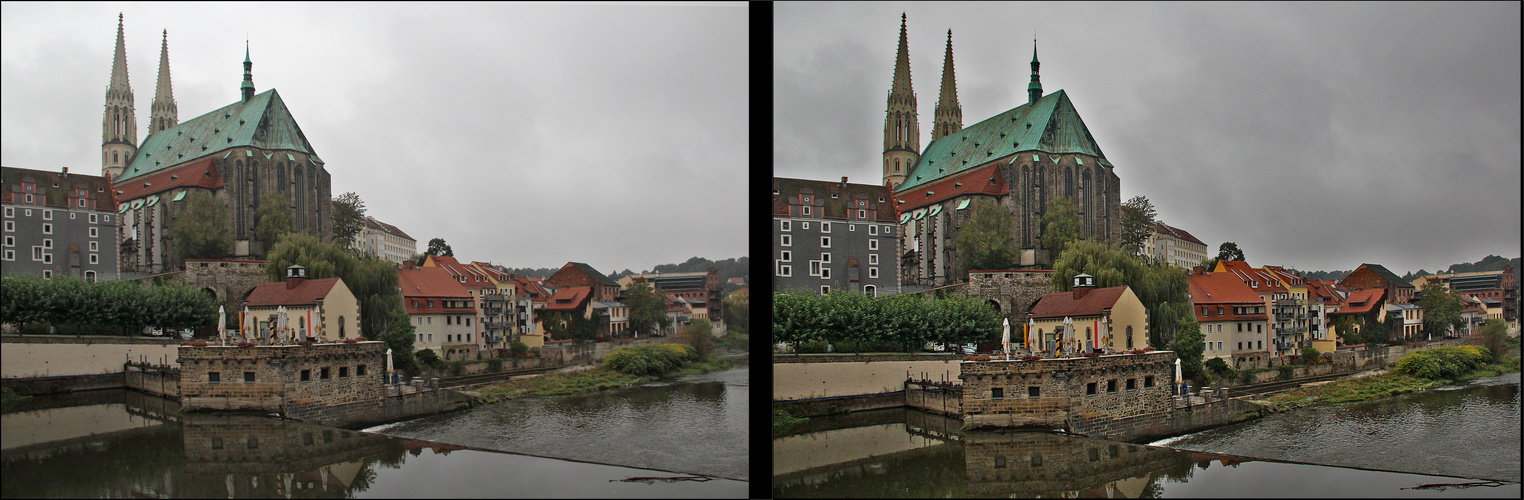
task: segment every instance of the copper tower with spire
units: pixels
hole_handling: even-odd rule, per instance
[[[940,95],[935,111],[934,118],[933,141],[961,130],[962,126],[961,106],[958,101],[956,88],[951,37],[952,33],[949,28],[943,69]]]
[[[103,121],[102,168],[103,175],[109,178],[120,174],[136,152],[137,141],[134,99],[129,80],[125,52],[123,17],[119,12],[119,22],[111,78],[106,94]]]
[[[149,134],[164,130],[178,124],[178,113],[172,89],[167,51],[167,29],[163,33],[163,38],[155,97],[151,107]]]

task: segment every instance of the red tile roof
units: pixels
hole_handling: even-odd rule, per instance
[[[537,280],[532,277],[520,276],[510,276],[510,280],[513,281],[518,288],[518,293],[520,297],[530,297],[532,302],[545,303],[552,294]]]
[[[1099,315],[1105,310],[1113,307],[1127,287],[1123,286],[1093,289],[1078,299],[1073,298],[1073,292],[1060,292],[1045,294],[1038,302],[1032,306],[1031,312],[1032,318],[1036,319]]]
[[[263,283],[256,286],[245,301],[245,305],[249,307],[306,306],[314,305],[317,299],[325,298],[341,278],[335,278],[307,279],[302,280],[293,287],[288,289],[288,282]]]
[[[588,286],[572,286],[559,289],[555,293],[547,302],[545,309],[552,310],[569,310],[576,309],[586,302],[592,291],[592,287]]]
[[[1262,269],[1253,268],[1243,261],[1221,261],[1220,264],[1228,271],[1239,277],[1244,283],[1249,285],[1256,293],[1267,294],[1278,293],[1287,291],[1272,274]]]
[[[489,279],[487,274],[474,266],[467,264],[462,264],[453,257],[429,255],[425,264],[426,267],[431,263],[447,272],[459,283],[465,288],[472,289],[496,288],[495,284]]]
[[[114,183],[111,189],[118,203],[183,187],[197,187],[215,189],[223,187],[223,180],[211,157],[207,157],[178,166],[159,171],[147,176],[140,176]]]
[[[1338,304],[1343,302],[1342,296],[1336,291],[1334,282],[1331,280],[1306,280],[1305,283],[1308,287],[1310,296],[1309,299],[1322,299],[1325,304]]]
[[[1008,194],[1009,188],[998,167],[999,162],[992,162],[987,165],[975,168],[963,173],[952,175],[932,183],[920,186],[896,194],[894,201],[896,210],[900,213],[928,206],[961,196],[974,195],[989,195],[996,196]]]
[[[1379,288],[1375,289],[1360,290],[1351,292],[1344,305],[1340,307],[1339,313],[1363,313],[1371,311],[1376,305],[1380,304],[1385,297],[1386,288]]]
[[[1197,321],[1258,320],[1269,319],[1266,313],[1239,315],[1233,313],[1231,306],[1238,305],[1263,306],[1264,302],[1249,286],[1230,273],[1207,273],[1188,277],[1188,287]],[[1207,308],[1212,314],[1202,315],[1202,306],[1215,306]],[[1223,314],[1217,314],[1215,307],[1223,307]]]
[[[441,297],[470,299],[470,293],[444,269],[435,267],[398,268],[398,283],[403,297]]]
[[[1168,234],[1180,239],[1205,246],[1203,242],[1184,230],[1170,226],[1162,222],[1155,221],[1155,231],[1159,233]]]

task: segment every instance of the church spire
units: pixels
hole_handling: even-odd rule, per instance
[[[933,140],[943,137],[962,129],[961,107],[957,99],[951,37],[951,30],[949,29],[943,69],[940,97],[935,112],[934,119]]]
[[[1036,39],[1034,34],[1034,48],[1033,57],[1031,63],[1031,82],[1028,87],[1029,99],[1029,103],[1035,103],[1042,95],[1042,88],[1039,79],[1039,68],[1040,64],[1037,55]]]
[[[177,107],[173,95],[167,51],[167,29],[163,33],[163,38],[155,98],[151,107],[149,134],[167,129],[178,124]]]
[[[111,78],[106,95],[103,122],[102,166],[104,175],[108,177],[118,175],[129,162],[136,150],[136,124],[134,110],[133,94],[129,80],[125,52],[123,17],[119,12],[119,22]]]
[[[909,64],[906,22],[906,17],[903,12],[893,81],[888,98],[885,126],[883,179],[886,186],[895,187],[902,183],[905,177],[918,159],[919,151],[919,135],[915,93],[912,88]]]
[[[251,73],[252,63],[249,54],[248,42],[246,39],[246,58],[243,63],[244,71],[244,78],[241,87],[242,102],[247,102],[251,100],[254,94],[254,88]]]

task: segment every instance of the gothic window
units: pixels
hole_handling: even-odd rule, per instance
[[[112,155],[112,161],[113,165],[117,164],[119,161],[119,156],[118,152],[113,152]]]
[[[1074,187],[1074,179],[1073,170],[1070,168],[1065,168],[1064,171],[1063,196],[1068,197],[1073,200],[1075,196]]]
[[[1023,246],[1031,247],[1032,243],[1032,234],[1031,230],[1032,216],[1032,195],[1020,197],[1023,205],[1022,216],[1022,222]],[[1021,189],[1032,185],[1030,168],[1023,164],[1019,187],[1017,191],[1019,196]]]
[[[897,158],[894,163],[895,167],[894,168],[894,172],[898,174],[901,170],[900,169],[900,162]]]

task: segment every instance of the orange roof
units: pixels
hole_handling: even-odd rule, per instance
[[[487,273],[469,264],[462,264],[453,257],[430,255],[426,258],[425,266],[433,265],[445,270],[459,283],[464,287],[471,289],[496,288],[495,284],[489,279]]]
[[[1329,280],[1306,280],[1304,283],[1308,286],[1310,297],[1321,298],[1326,304],[1338,304],[1343,302],[1343,298],[1335,290],[1335,285],[1333,281]]]
[[[548,299],[545,309],[554,310],[568,310],[575,309],[584,304],[592,291],[592,287],[588,286],[575,286],[573,287],[564,287],[556,291],[554,295]]]
[[[1351,292],[1344,306],[1340,307],[1339,313],[1365,313],[1371,311],[1377,305],[1381,303],[1384,298],[1386,290],[1385,288],[1361,290]]]
[[[998,167],[999,162],[992,162],[982,166],[971,169],[966,172],[952,175],[932,183],[921,185],[895,195],[894,206],[899,213],[924,207],[960,196],[975,195],[1004,195],[1009,193],[1009,189]]]
[[[1045,294],[1038,302],[1032,306],[1031,315],[1034,319],[1100,315],[1106,310],[1112,308],[1123,293],[1127,289],[1126,285],[1114,287],[1093,289],[1078,299],[1073,298],[1073,292],[1060,292]]]
[[[256,286],[245,301],[245,305],[249,307],[306,306],[314,305],[317,299],[325,298],[340,279],[335,277],[319,279],[304,279],[288,289],[288,281],[269,283],[263,283]]]
[[[1214,273],[1208,272],[1188,277],[1188,286],[1197,320],[1201,322],[1210,321],[1241,320],[1264,320],[1269,317],[1264,313],[1237,315],[1225,307],[1222,314],[1202,315],[1202,306],[1210,305],[1217,306],[1250,305],[1260,306],[1264,304],[1261,298],[1246,284],[1230,273]],[[1215,309],[1208,307],[1209,312]]]
[[[181,187],[197,187],[214,189],[223,187],[223,179],[214,164],[212,158],[208,157],[159,171],[150,175],[137,177],[120,182],[114,182],[111,188],[118,203],[131,200]]]
[[[1262,269],[1253,268],[1243,261],[1220,261],[1220,265],[1235,275],[1257,293],[1268,294],[1288,291],[1285,287],[1281,286],[1275,276],[1271,273]]]
[[[518,292],[520,297],[529,297],[534,302],[545,303],[552,294],[538,281],[530,277],[511,275],[509,279],[513,281],[518,287]]]
[[[406,298],[415,297],[426,297],[471,298],[470,293],[444,269],[435,267],[419,267],[407,268],[398,268],[398,281],[402,296]]]

